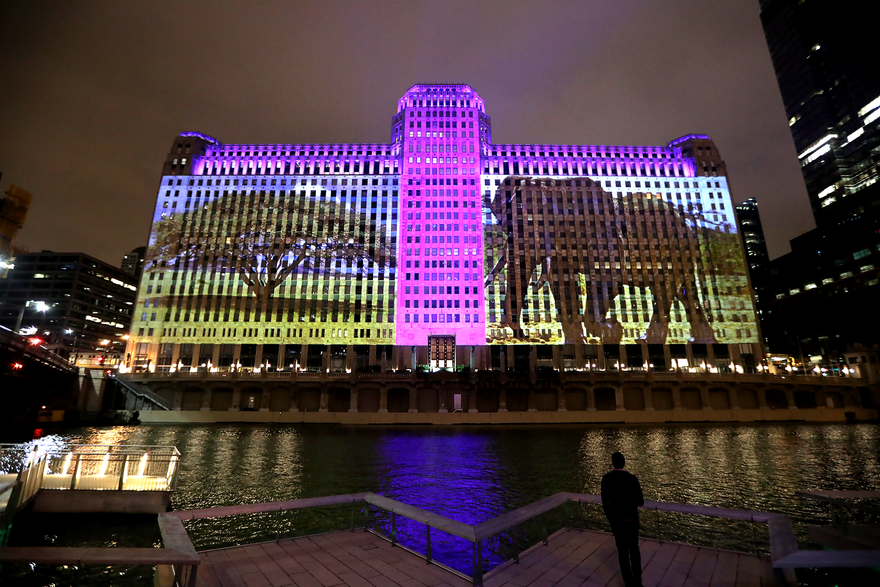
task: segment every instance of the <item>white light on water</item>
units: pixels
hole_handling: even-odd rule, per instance
[[[140,465],[138,473],[137,477],[138,476],[143,476],[144,474],[148,458],[148,453],[144,453],[140,461]]]

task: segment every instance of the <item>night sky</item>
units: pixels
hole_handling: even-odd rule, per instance
[[[758,197],[771,258],[788,252],[788,240],[814,227],[808,201],[760,22],[758,0],[570,1],[394,2],[322,1],[180,2],[42,2],[6,0],[0,6],[0,186],[4,192],[12,182],[36,195],[18,243],[32,250],[83,251],[116,265],[131,248],[146,244],[162,165],[177,133],[195,129],[230,143],[387,142],[397,99],[414,83],[468,83],[485,99],[495,142],[660,145],[689,132],[711,135],[727,164],[734,201]]]

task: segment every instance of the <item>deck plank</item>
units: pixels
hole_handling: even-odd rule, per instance
[[[376,535],[359,530],[206,551],[198,554],[203,563],[198,575],[198,586],[203,587],[468,587],[470,582],[403,549]],[[551,535],[548,547],[539,542],[520,553],[520,565],[509,560],[485,576],[485,587],[623,587],[614,539],[609,533],[575,529],[564,529]],[[642,538],[640,542],[644,587],[759,587],[772,584],[773,574],[768,557]]]

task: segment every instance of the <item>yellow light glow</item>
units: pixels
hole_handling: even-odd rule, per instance
[[[148,453],[144,453],[140,461],[140,465],[139,470],[137,476],[143,476],[144,474],[148,458]]]
[[[101,466],[99,474],[99,476],[105,476],[108,466],[110,453],[109,455],[109,452],[104,455]]]

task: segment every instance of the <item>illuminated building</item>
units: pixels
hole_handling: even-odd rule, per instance
[[[83,253],[60,253],[44,251],[19,255],[14,260],[14,268],[10,270],[6,279],[0,280],[0,324],[10,329],[20,328],[23,333],[41,340],[43,345],[57,353],[81,365],[109,364],[122,357],[125,348],[135,298],[136,282],[132,276],[115,267]]]
[[[394,369],[515,366],[525,359],[540,364],[550,354],[566,367],[641,368],[752,366],[760,351],[755,311],[723,162],[713,142],[705,135],[686,135],[663,146],[494,144],[483,99],[467,85],[417,85],[398,100],[389,144],[226,144],[198,132],[183,133],[175,140],[164,165],[129,346],[134,370],[295,368],[341,370],[372,366]]]
[[[838,1],[826,0],[761,0],[761,19],[814,214],[818,226],[836,222],[880,204],[880,191],[877,149],[880,144],[880,66],[875,58],[873,20],[863,14],[864,5],[853,0]]]
[[[875,305],[880,293],[880,172],[877,155],[880,144],[880,66],[873,56],[874,21],[863,16],[863,5],[854,1],[834,2],[827,0],[761,0],[761,18],[817,227],[791,241],[792,252],[773,260],[768,267],[765,294],[759,300],[763,330],[771,351],[801,355],[824,355],[827,360],[839,361],[844,353],[858,344],[869,346],[880,344],[880,321]]]

